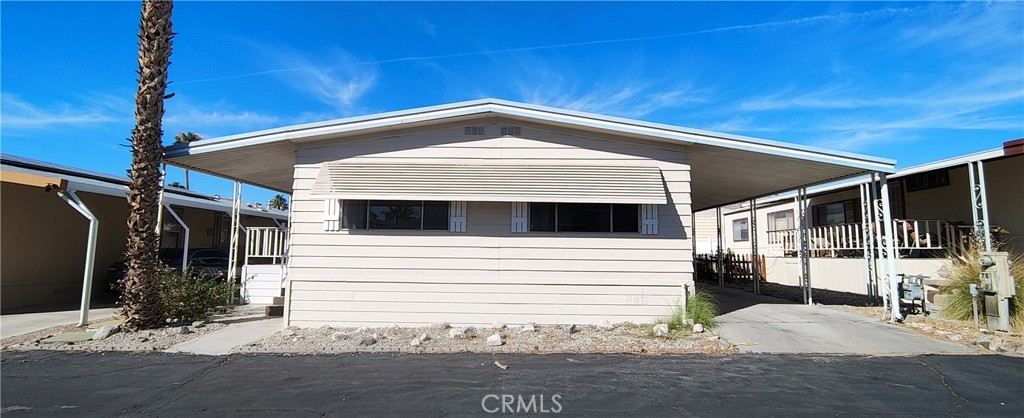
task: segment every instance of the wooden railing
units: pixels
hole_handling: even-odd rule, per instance
[[[287,229],[276,227],[246,227],[245,264],[259,263],[262,264],[283,264],[287,255]]]
[[[892,230],[896,231],[895,239],[896,249],[903,252],[915,250],[942,250],[955,247],[961,238],[961,233],[952,223],[940,220],[903,220],[895,219]],[[864,250],[866,246],[865,230],[861,224],[840,224],[812,227],[808,229],[808,248],[812,256],[835,256]],[[780,250],[786,254],[794,255],[799,248],[799,231],[795,229],[767,231],[768,248]]]
[[[752,281],[754,277],[753,270],[755,267],[759,269],[762,283],[766,280],[766,259],[764,255],[759,256],[758,262],[754,262],[751,256],[746,254],[723,254],[723,271],[726,282]],[[698,280],[711,281],[717,281],[718,263],[716,255],[712,254],[698,254],[694,260],[695,275]]]

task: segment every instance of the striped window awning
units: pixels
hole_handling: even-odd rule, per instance
[[[355,200],[423,200],[448,201],[535,202],[667,204],[665,188],[660,169],[652,166],[534,165],[479,164],[475,165],[447,164],[373,164],[336,162],[323,164],[310,194],[315,198],[333,198]]]

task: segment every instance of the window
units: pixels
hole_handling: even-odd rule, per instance
[[[570,232],[598,232],[635,233],[639,232],[639,205],[629,204],[558,203],[530,203],[530,231]]]
[[[521,128],[519,127],[502,127],[501,130],[501,136],[520,136],[521,134]]]
[[[342,223],[342,228],[349,229],[390,229],[413,230],[449,230],[449,202],[445,201],[379,201],[345,200],[343,204]]]
[[[768,231],[778,231],[795,229],[794,210],[785,210],[776,212],[768,213],[767,217],[768,223]]]
[[[738,219],[733,221],[733,241],[745,241],[749,240],[749,227],[747,217],[742,219]]]
[[[851,224],[860,222],[860,210],[855,200],[848,200],[846,201],[817,205],[812,208],[814,222],[814,226]]]
[[[947,169],[943,169],[910,175],[905,178],[907,192],[912,192],[934,188],[948,186],[950,185],[949,174]]]
[[[214,243],[214,248],[224,251],[228,250],[230,246],[231,230],[232,222],[230,216],[223,214],[219,214],[215,220],[215,224],[214,228],[215,232]]]
[[[464,135],[472,135],[476,136],[481,135],[485,135],[485,127],[481,126],[472,126],[468,127],[464,127]]]

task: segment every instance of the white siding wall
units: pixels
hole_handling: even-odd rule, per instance
[[[497,319],[509,323],[596,323],[605,320],[647,322],[669,313],[670,305],[678,302],[682,284],[692,284],[690,227],[689,168],[686,151],[673,151],[628,143],[564,135],[523,126],[521,137],[497,137],[499,126],[487,125],[487,136],[464,136],[462,127],[298,150],[293,199],[293,219],[288,316],[291,326],[400,324],[420,325],[443,321],[455,324],[489,324]],[[670,196],[668,204],[659,206],[659,235],[628,234],[511,232],[512,203],[468,202],[466,233],[431,231],[323,231],[322,201],[308,197],[321,163],[341,160],[355,162],[466,163],[636,165],[655,165],[661,167]]]

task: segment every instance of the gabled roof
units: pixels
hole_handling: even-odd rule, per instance
[[[68,182],[68,189],[78,191],[121,197],[127,194],[129,180],[125,177],[118,176],[81,169],[8,154],[0,154],[0,166],[4,170],[40,175],[56,175]],[[230,213],[232,206],[231,199],[222,199],[217,196],[212,196],[184,189],[172,187],[165,189],[164,201],[168,204]],[[265,208],[255,208],[248,205],[242,205],[241,214],[283,220],[288,220],[288,212]]]
[[[792,188],[874,171],[893,172],[895,160],[769,140],[555,108],[494,99],[482,99],[457,103],[289,126],[197,141],[168,147],[165,154],[170,163],[184,167],[284,192],[290,192],[296,145],[300,143],[344,138],[357,135],[387,134],[398,130],[495,117],[507,122],[520,121],[573,130],[647,141],[670,147],[684,147],[703,158],[692,157],[692,173],[703,180],[715,181],[715,171],[734,169],[733,175],[720,178],[748,175],[748,181],[758,187],[746,187],[739,183],[734,191],[719,187],[702,190],[695,177],[692,181],[697,209],[769,194]],[[766,174],[773,167],[781,172]],[[760,177],[752,168],[762,168]],[[731,152],[726,156],[718,155],[724,150]],[[754,167],[756,162],[765,162],[761,167]],[[733,164],[723,164],[731,159]]]

